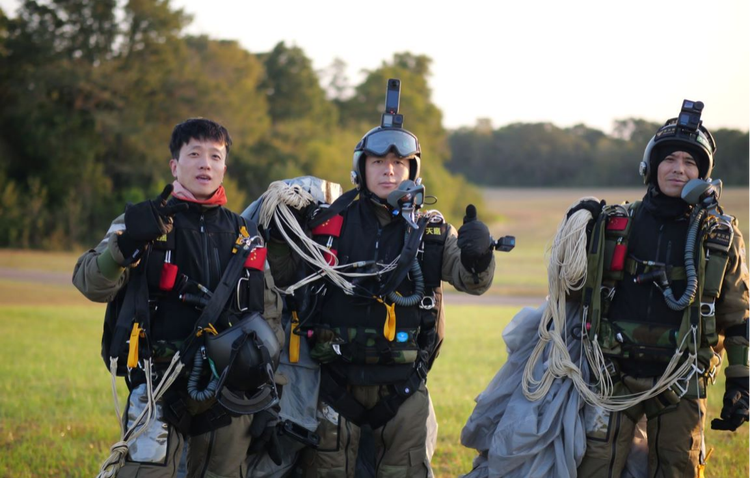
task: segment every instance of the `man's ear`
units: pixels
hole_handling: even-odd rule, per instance
[[[177,170],[178,160],[174,158],[171,158],[169,162],[171,172],[174,178],[177,179]]]

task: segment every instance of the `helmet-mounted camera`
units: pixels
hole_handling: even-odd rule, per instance
[[[677,119],[677,123],[678,127],[683,128],[689,131],[694,132],[698,130],[702,123],[701,119],[701,115],[704,105],[701,101],[695,102],[689,100],[684,100],[683,102],[681,111]]]
[[[398,114],[400,102],[400,98],[401,84],[399,79],[389,79],[387,83],[385,106],[385,110],[381,118],[381,127],[386,128],[403,128],[403,115]]]
[[[651,139],[645,149],[643,158],[639,166],[639,173],[644,179],[644,184],[648,184],[652,178],[653,172],[658,164],[663,158],[657,156],[664,155],[664,148],[670,148],[681,149],[691,154],[698,163],[701,177],[708,178],[712,171],[714,163],[713,156],[716,150],[715,140],[711,134],[702,124],[701,115],[705,105],[701,101],[686,100],[682,101],[682,105],[679,115],[666,121]]]

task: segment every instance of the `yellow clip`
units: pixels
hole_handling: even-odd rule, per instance
[[[244,225],[240,227],[240,233],[237,238],[235,242],[235,246],[239,246],[243,243],[243,241],[249,237],[250,237],[249,233]],[[237,248],[235,247],[231,250],[234,255],[237,251]]]
[[[703,462],[698,465],[698,477],[700,478],[704,478],[705,476],[705,470],[706,464],[708,461],[714,450],[713,448],[710,448],[706,454],[705,458],[701,461]]]
[[[296,311],[292,310],[292,315],[290,339],[289,348],[289,355],[290,363],[296,363],[299,361],[300,345],[300,336],[295,332],[300,323],[299,318]]]
[[[127,362],[127,367],[131,369],[136,367],[138,363],[138,351],[139,337],[143,329],[139,328],[139,323],[134,323],[133,326],[130,337],[129,348],[129,352]]]
[[[396,330],[396,322],[395,303],[391,304],[390,306],[383,300],[377,297],[374,298],[381,303],[386,307],[387,315],[386,320],[384,326],[383,333],[386,339],[390,341],[394,341]]]
[[[208,326],[201,329],[196,333],[196,337],[200,337],[204,332],[210,333],[213,335],[218,335],[218,332],[213,325],[213,324],[209,323]]]

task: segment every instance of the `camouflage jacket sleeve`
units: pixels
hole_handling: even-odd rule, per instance
[[[124,213],[114,220],[102,241],[93,249],[86,252],[79,257],[74,269],[72,281],[76,288],[88,299],[95,302],[109,302],[113,300],[118,292],[127,282],[129,275],[128,270],[120,265],[126,261],[117,244],[116,236],[124,231]]]
[[[453,286],[460,291],[468,293],[472,295],[480,295],[487,291],[491,285],[494,276],[495,264],[494,252],[489,267],[485,271],[474,276],[472,272],[465,269],[461,262],[460,257],[461,252],[457,244],[457,231],[452,225],[448,224],[448,232],[443,251],[442,280],[449,282]]]
[[[717,326],[722,333],[731,327],[746,325],[749,313],[748,287],[748,271],[744,240],[736,221],[733,221],[734,235],[733,243],[729,252],[729,258],[722,287],[720,296],[717,300],[716,307]],[[744,336],[738,335],[730,335],[725,338],[724,345],[730,358],[726,373],[727,377],[748,377],[747,357],[748,341],[746,331]],[[745,365],[737,363],[733,358],[736,350],[740,350],[739,354],[744,356]]]

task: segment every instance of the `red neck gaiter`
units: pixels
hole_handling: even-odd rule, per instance
[[[176,180],[173,183],[174,188],[172,195],[177,198],[186,201],[209,206],[224,206],[227,202],[227,200],[224,187],[221,184],[212,196],[205,200],[198,200],[195,196]]]

